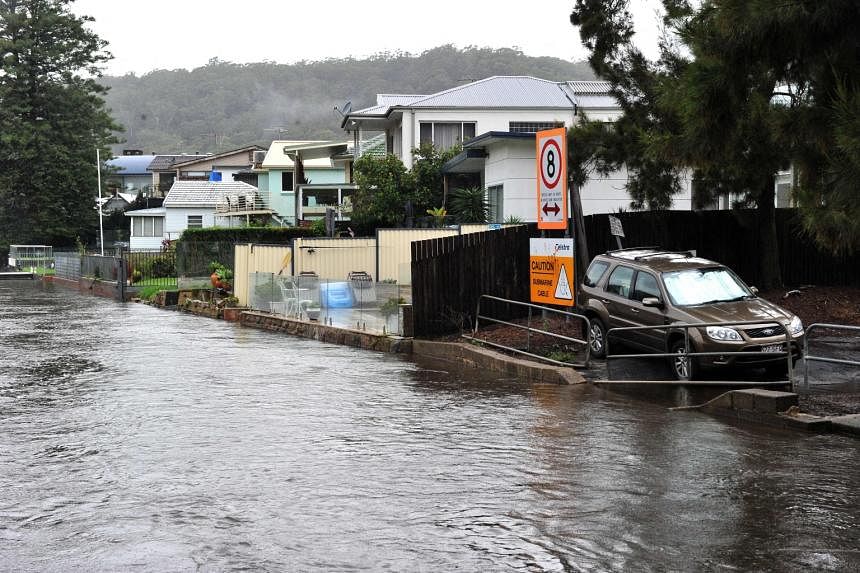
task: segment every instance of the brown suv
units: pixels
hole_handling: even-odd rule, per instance
[[[798,317],[756,295],[757,291],[749,287],[728,268],[715,262],[696,257],[690,252],[672,252],[654,247],[615,250],[596,257],[589,267],[578,297],[579,308],[591,321],[589,340],[592,356],[606,356],[608,329],[625,327],[662,326],[674,324],[703,324],[703,326],[687,328],[690,347],[689,352],[714,353],[689,359],[686,354],[684,327],[612,332],[610,342],[614,344],[620,341],[648,352],[671,353],[670,365],[677,379],[694,379],[701,368],[737,365],[766,368],[769,375],[784,376],[788,367],[785,352],[788,331],[793,361],[799,359],[804,327]],[[722,353],[751,352],[750,356]],[[735,323],[752,321],[756,323],[739,325]],[[773,358],[761,353],[774,353]]]

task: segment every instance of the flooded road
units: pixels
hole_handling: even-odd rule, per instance
[[[586,386],[559,387],[468,377],[397,357],[238,327],[230,323],[89,297],[41,283],[0,282],[0,571],[638,571],[659,570],[856,571],[860,566],[860,445],[856,439],[733,425],[690,410],[677,412]]]

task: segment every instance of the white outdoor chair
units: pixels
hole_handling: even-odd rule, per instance
[[[270,304],[271,312],[275,314],[282,314],[286,316],[295,316],[300,310],[295,284],[292,277],[282,277],[277,281],[281,292],[281,301],[274,301]]]

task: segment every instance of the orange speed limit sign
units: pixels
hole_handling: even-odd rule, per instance
[[[536,132],[537,206],[537,221],[539,229],[564,229],[567,225],[567,185],[566,162],[567,157],[566,142],[566,131],[564,127],[555,129]]]

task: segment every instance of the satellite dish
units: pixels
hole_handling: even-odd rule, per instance
[[[334,105],[334,110],[342,117],[346,117],[350,113],[352,108],[351,101],[347,101],[342,108],[337,107],[339,106]]]

